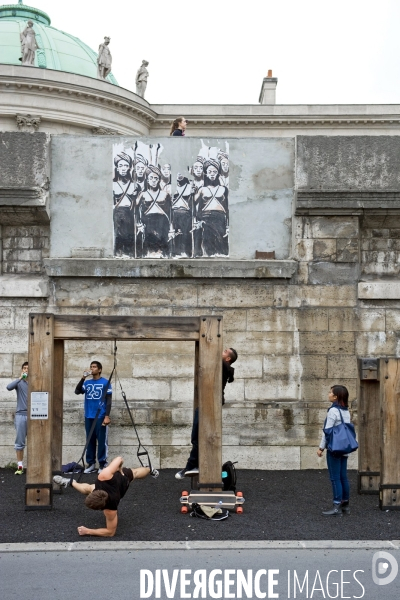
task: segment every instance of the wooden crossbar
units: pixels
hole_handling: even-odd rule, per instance
[[[70,339],[110,340],[114,339],[125,340],[145,340],[182,341],[197,341],[199,337],[199,317],[137,317],[70,315],[54,315],[54,339]]]

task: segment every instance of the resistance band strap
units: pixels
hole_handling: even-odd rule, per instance
[[[119,378],[116,372],[116,382],[118,381],[121,390],[121,394],[128,412],[129,416],[137,437],[138,443],[138,447],[137,454],[138,460],[142,467],[148,466],[151,473],[152,469],[151,460],[148,452],[146,448],[142,444],[140,440],[133,416],[128,403],[126,396]],[[142,461],[141,456],[147,456],[148,465],[144,465]]]

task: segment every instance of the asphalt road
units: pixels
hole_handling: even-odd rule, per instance
[[[1,599],[6,600],[31,600],[36,597],[45,600],[58,600],[86,596],[100,600],[135,600],[141,598],[271,598],[363,598],[367,600],[398,600],[400,593],[400,575],[387,585],[378,585],[372,581],[372,560],[378,551],[389,552],[390,561],[400,562],[399,544],[365,543],[342,543],[336,548],[327,548],[329,543],[318,542],[310,543],[308,548],[298,543],[276,543],[274,547],[262,547],[262,543],[237,543],[237,548],[224,547],[224,542],[199,542],[192,547],[183,543],[161,543],[159,549],[139,549],[132,544],[130,549],[123,549],[123,544],[111,543],[108,550],[79,550],[79,544],[70,545],[70,550],[57,549],[56,544],[51,551],[34,551],[34,545],[25,547],[33,551],[23,552],[2,551],[6,546],[0,546],[0,565]],[[377,559],[375,569],[381,581],[394,573],[386,555]],[[157,594],[157,570],[160,570],[160,588]],[[378,572],[383,563],[383,572]]]

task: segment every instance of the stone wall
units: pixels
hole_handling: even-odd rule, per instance
[[[2,229],[2,237],[1,241],[2,249],[2,272],[19,274],[28,273],[43,273],[43,259],[49,257],[49,241],[50,227],[44,225],[18,226],[4,225]]]
[[[399,277],[400,273],[400,217],[393,215],[375,215],[368,217],[364,217],[361,222],[361,267],[362,275],[367,277],[379,275],[381,277]]]
[[[242,468],[294,469],[320,467],[315,452],[325,411],[325,398],[330,385],[337,379],[348,386],[353,402],[356,394],[355,331],[340,332],[341,314],[353,315],[355,300],[355,285],[343,289],[327,286],[316,295],[308,293],[307,286],[251,280],[239,283],[233,280],[218,282],[157,281],[137,282],[110,279],[97,282],[79,278],[54,278],[51,283],[54,305],[50,301],[47,310],[58,314],[143,315],[185,315],[222,314],[224,319],[224,345],[235,347],[239,352],[234,383],[227,386],[226,403],[223,409],[224,458],[238,460]],[[193,389],[194,348],[192,343],[118,342],[118,375],[131,403],[143,442],[148,445],[160,467],[179,467],[184,463],[189,447]],[[107,375],[112,369],[112,344],[101,342],[66,342],[64,456],[65,463],[76,459],[84,442],[82,398],[74,395],[74,389],[82,371],[93,358],[101,361]],[[135,438],[117,386],[113,412],[113,425],[110,431],[110,453],[134,454]],[[26,316],[22,308],[20,338],[14,342],[14,350],[22,350],[26,343]],[[1,393],[2,401],[6,403],[10,417],[12,394]],[[17,368],[25,355],[16,351],[14,361]],[[13,454],[10,446],[1,450],[11,461]],[[13,433],[10,426],[6,440],[11,445]]]
[[[56,173],[52,173],[50,234],[56,253],[45,256],[46,227],[3,225],[3,254],[11,242],[22,252],[18,239],[40,239],[44,249],[32,262],[31,278],[8,270],[8,255],[3,256],[3,274],[0,278],[0,360],[1,376],[0,405],[5,423],[0,435],[0,465],[14,460],[12,414],[16,399],[4,387],[27,356],[27,313],[47,311],[58,314],[176,316],[219,314],[223,316],[224,345],[236,348],[240,356],[235,366],[235,382],[227,386],[223,418],[223,459],[238,460],[239,468],[294,469],[324,467],[324,460],[317,459],[316,451],[327,406],[329,386],[340,382],[348,387],[353,415],[357,423],[357,357],[400,355],[398,326],[400,319],[397,242],[400,185],[393,170],[400,139],[377,140],[374,146],[367,139],[338,138],[331,144],[324,138],[297,138],[290,243],[285,254],[274,261],[238,260],[125,261],[90,257],[79,259],[71,257],[71,246],[93,247],[93,239],[70,237],[71,223],[61,218],[66,202],[72,212],[77,181],[70,184],[62,170],[61,147],[65,153],[67,139],[54,141]],[[143,443],[148,446],[157,466],[182,468],[189,450],[193,391],[194,348],[192,343],[141,342],[118,342],[118,374],[133,409]],[[67,342],[65,357],[64,462],[77,459],[84,444],[82,398],[73,394],[82,371],[93,358],[102,361],[106,376],[112,369],[113,343],[87,342]],[[110,455],[121,453],[134,458],[136,440],[118,388],[115,384],[113,420],[110,430]],[[369,184],[362,186],[363,163],[351,157],[360,156],[368,145]],[[339,154],[344,165],[337,178],[328,172]],[[94,184],[81,181],[79,196],[86,199]],[[92,228],[95,232],[97,202],[93,201]],[[240,222],[233,226],[232,237],[240,236]],[[278,221],[278,214],[271,214],[272,224]],[[355,467],[357,456],[351,456],[351,465]],[[64,178],[66,191],[63,197],[61,186]],[[257,242],[267,241],[260,232]]]

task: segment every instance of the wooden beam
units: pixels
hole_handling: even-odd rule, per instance
[[[52,455],[52,471],[60,471],[62,464],[63,420],[63,398],[64,376],[64,340],[54,340],[53,394],[53,409],[51,453]]]
[[[51,440],[53,429],[53,411],[52,407],[53,395],[53,357],[54,335],[54,314],[29,314],[29,355],[28,400],[28,430],[27,443],[28,453],[26,497],[26,508],[51,508],[52,502],[51,484],[52,476]],[[37,406],[34,401],[39,400],[37,396],[32,397],[32,393],[47,392],[48,405],[47,418],[31,418],[32,401],[34,410]],[[45,414],[45,406],[44,410],[37,414]]]
[[[358,455],[358,493],[363,494],[379,494],[381,458],[380,460],[380,450],[381,436],[380,427],[381,423],[380,412],[380,393],[379,370],[373,374],[376,378],[371,380],[369,372],[365,368],[365,359],[358,359],[358,368],[359,374],[357,395],[358,401],[358,440],[359,444]]]
[[[125,340],[154,340],[177,341],[195,341],[199,339],[199,322],[198,317],[135,317],[103,316],[75,315],[56,315],[54,337],[58,339],[73,339],[110,340],[114,339]]]
[[[380,377],[381,383],[380,390],[382,427],[381,428],[381,472],[379,492],[380,506],[381,510],[400,510],[400,463],[399,459],[400,453],[400,359],[396,358],[382,359],[380,361]]]
[[[218,490],[222,489],[221,469],[222,465],[222,317],[200,317],[199,359],[198,380],[199,418],[199,489]],[[206,484],[212,484],[209,488]]]
[[[199,364],[199,342],[196,342],[195,345],[194,376],[194,392],[193,413],[197,409],[199,405],[198,388]]]

